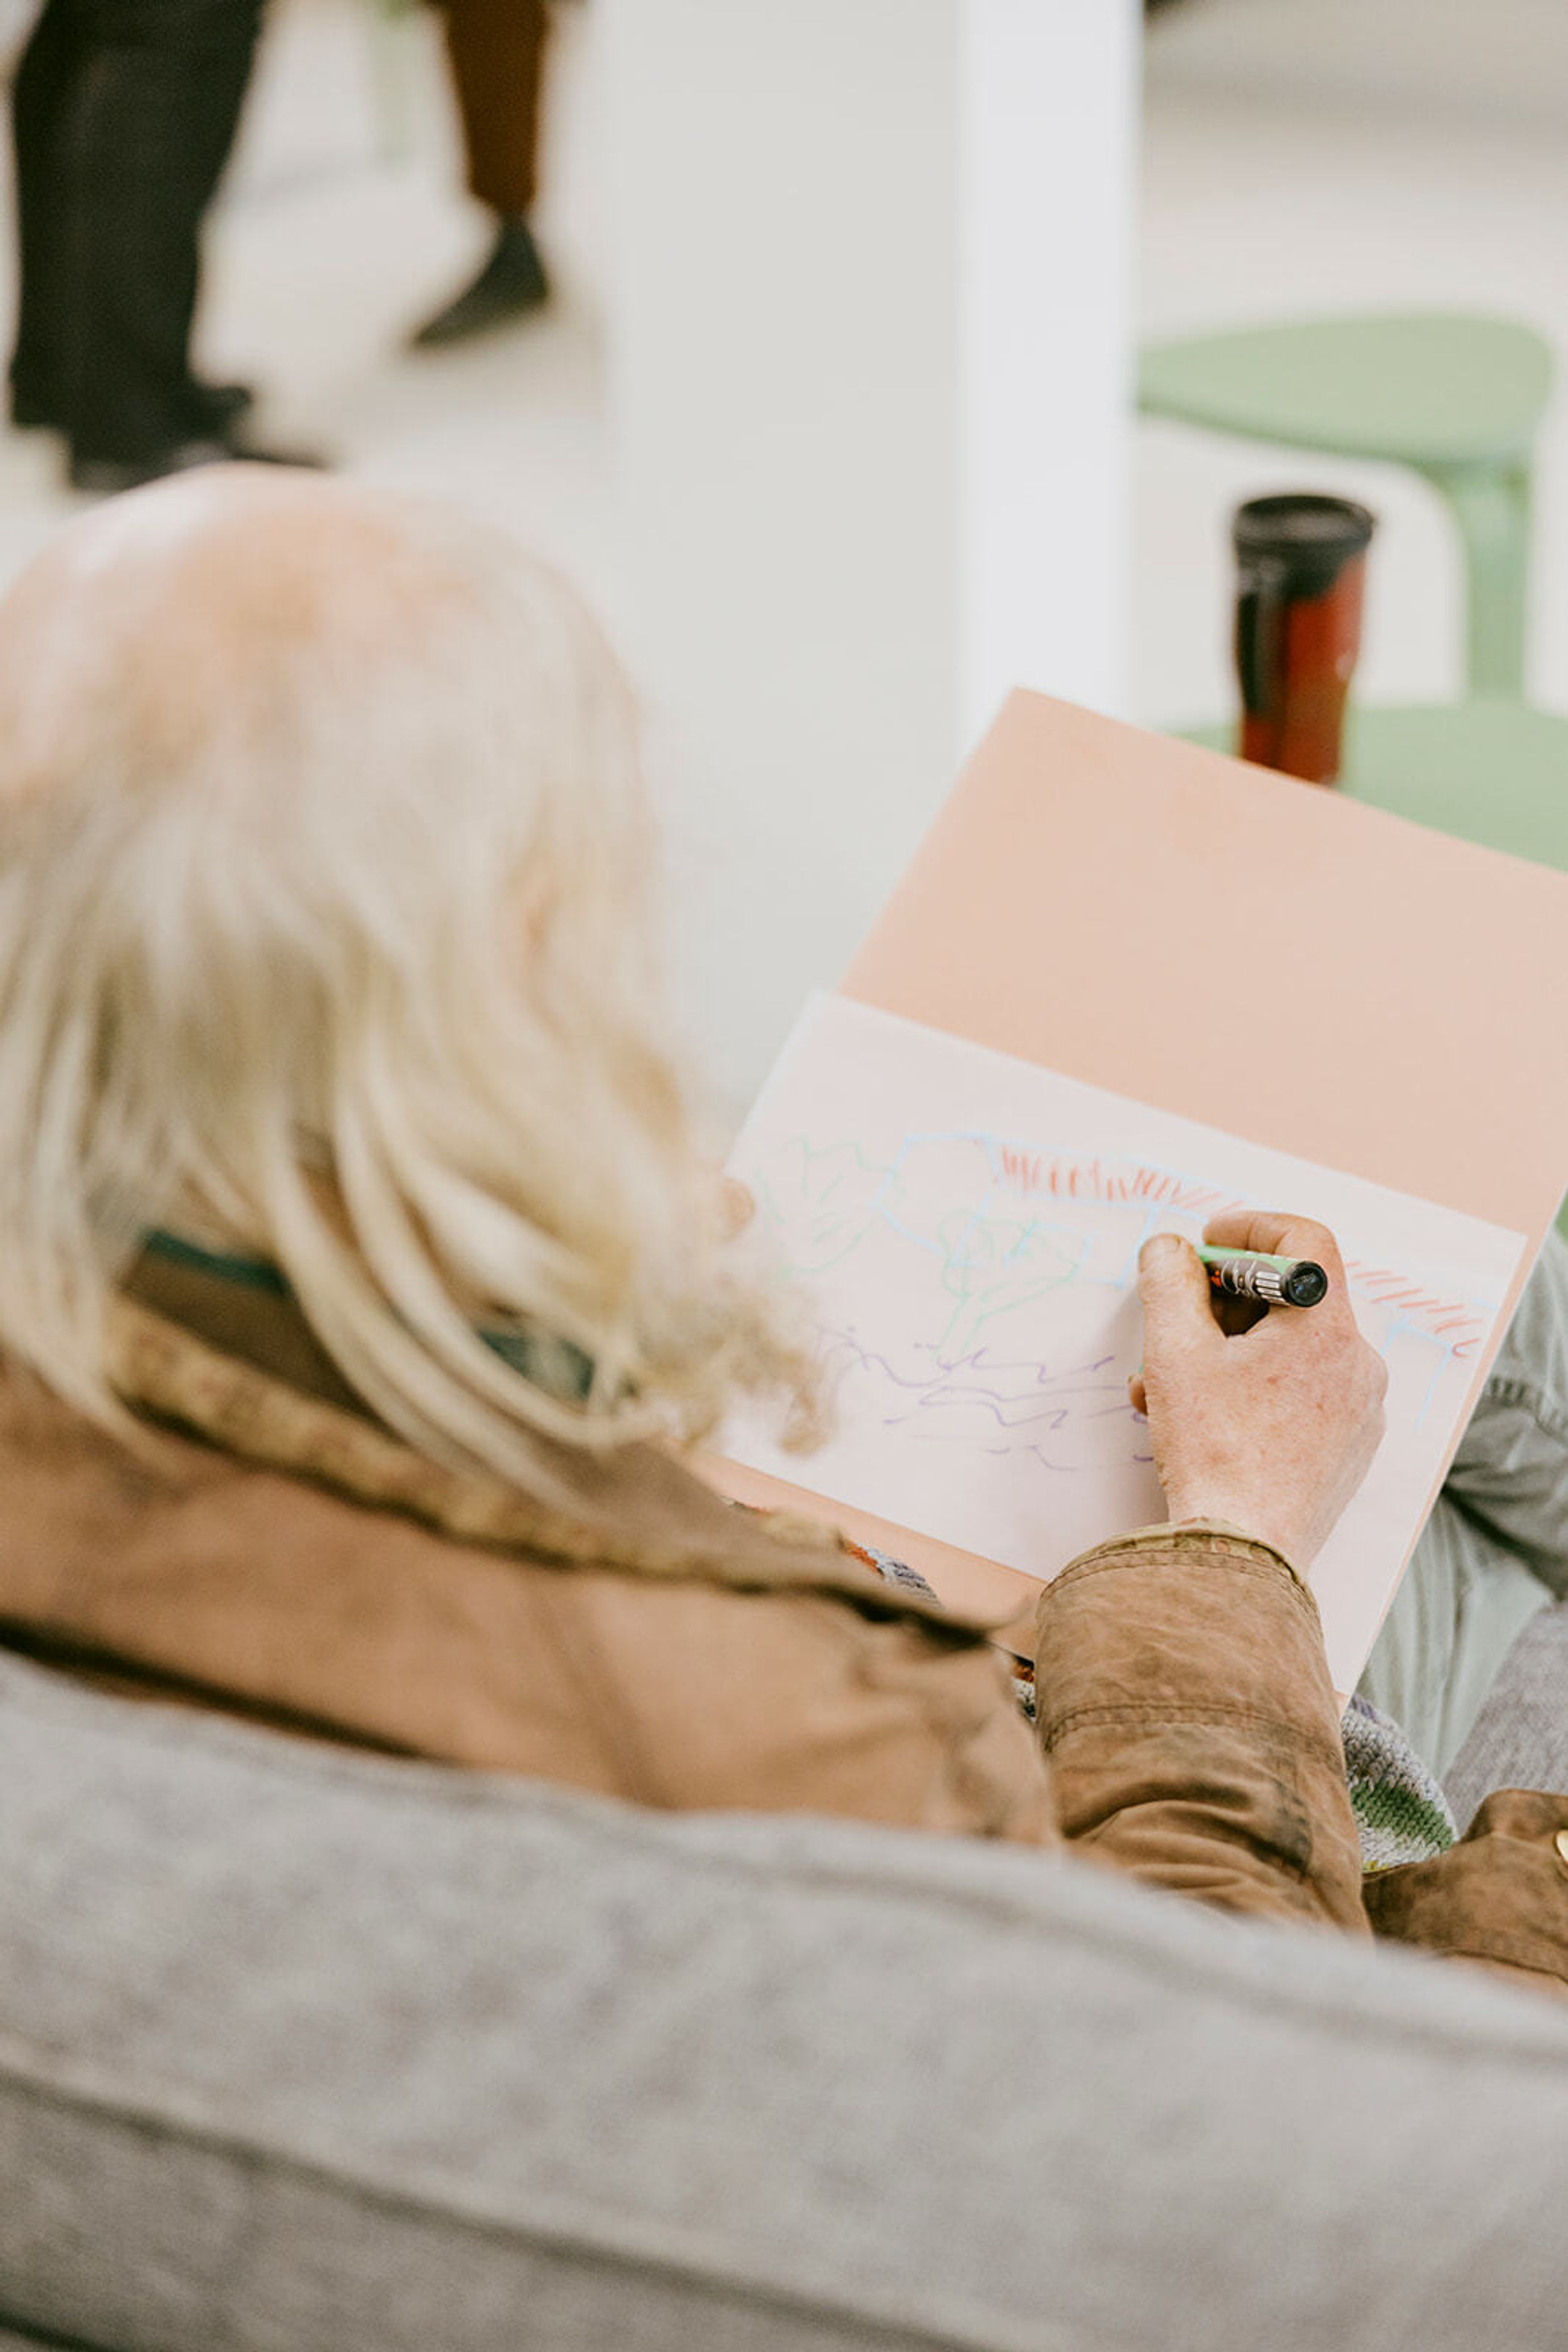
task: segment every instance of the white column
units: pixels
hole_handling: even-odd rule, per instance
[[[732,1101],[750,1091],[805,989],[833,982],[978,732],[1011,684],[1029,683],[1111,710],[1124,702],[1131,226],[1139,17],[1134,0],[600,0],[612,223],[607,307],[612,434],[627,564],[614,618],[651,700],[671,835],[677,980],[699,1044]]]

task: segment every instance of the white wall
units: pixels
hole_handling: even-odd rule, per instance
[[[732,1103],[753,1088],[804,990],[833,981],[949,783],[959,759],[1009,686],[1021,679],[1109,708],[1124,695],[1129,251],[1137,46],[1132,0],[601,0],[612,223],[607,317],[612,427],[628,566],[619,625],[659,720],[681,937],[677,973],[695,1037]]]
[[[1131,394],[1135,220],[1134,152],[1142,26],[1136,7],[1110,0],[969,0],[959,17],[959,509],[964,579],[961,709],[965,739],[978,733],[1011,686],[1026,684],[1114,713],[1125,709],[1128,689],[1129,488],[1126,415]]]

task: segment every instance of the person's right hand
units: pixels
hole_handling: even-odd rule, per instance
[[[1312,1309],[1270,1308],[1242,1333],[1222,1330],[1206,1271],[1190,1244],[1174,1234],[1154,1234],[1139,1255],[1139,1287],[1145,1313],[1145,1362],[1132,1399],[1148,1416],[1156,1467],[1172,1520],[1222,1519],[1273,1546],[1300,1571],[1308,1568],[1365,1475],[1383,1433],[1386,1367],[1355,1326],[1340,1253],[1331,1233],[1314,1222],[1254,1212],[1216,1219],[1204,1235],[1214,1245],[1313,1259],[1329,1274],[1329,1295]]]

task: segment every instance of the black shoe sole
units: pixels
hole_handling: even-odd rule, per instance
[[[438,349],[473,339],[517,322],[548,306],[549,289],[470,302],[465,298],[427,322],[409,337],[409,348],[419,351]]]
[[[197,386],[193,392],[187,411],[189,428],[193,437],[224,436],[255,406],[256,394],[250,386],[237,383],[226,385]],[[19,395],[14,388],[9,407],[12,425],[18,430],[49,429],[68,433],[68,427],[59,404],[32,395]]]

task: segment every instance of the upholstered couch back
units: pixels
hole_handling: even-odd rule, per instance
[[[1022,2352],[1542,2352],[1568,2336],[1568,2012],[1445,1968],[1316,1936],[1243,1927],[1073,1863],[802,1821],[655,1817],[527,1785],[377,1761],[84,1692],[20,1663],[0,1664],[0,2345],[64,2342],[122,2352],[908,2352],[938,2346]]]

